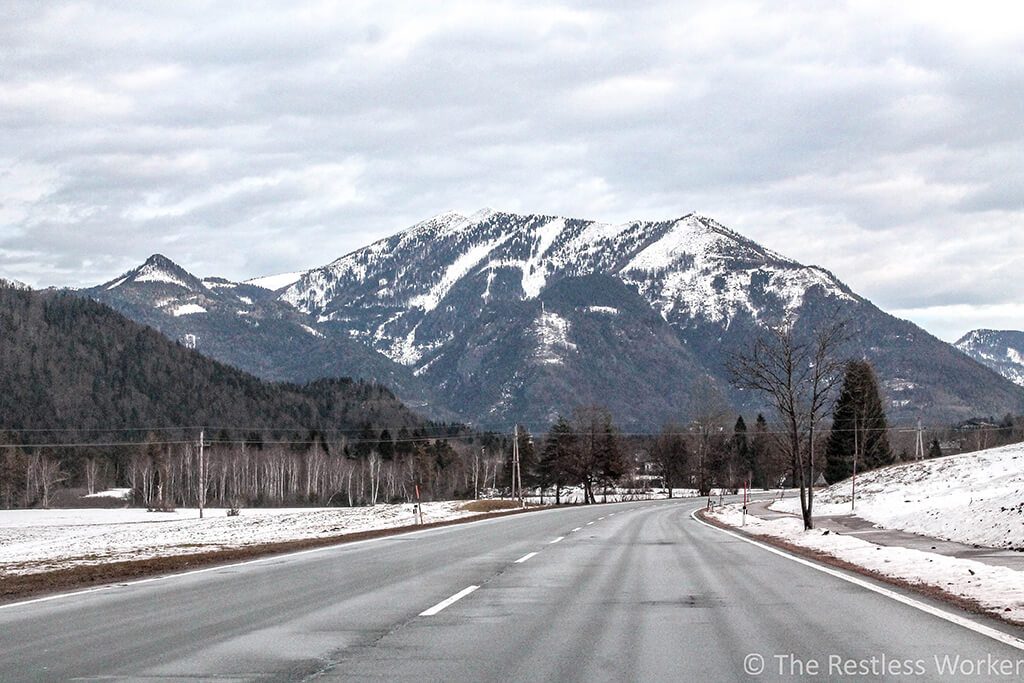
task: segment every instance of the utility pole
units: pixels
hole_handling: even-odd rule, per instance
[[[205,487],[206,483],[204,449],[204,430],[201,430],[199,442],[199,453],[198,472],[199,478],[198,497],[199,516],[201,520],[204,515],[205,496],[206,492]]]
[[[481,454],[485,454],[485,448],[482,447],[480,453],[475,454],[473,475],[474,481],[474,500],[479,499],[479,467]]]
[[[857,424],[857,420],[856,409],[854,415],[854,436],[855,438],[853,460],[852,489],[851,500],[851,513],[855,512],[856,494],[856,485],[857,463],[859,448],[859,432]]]
[[[518,436],[518,423],[513,428],[513,447],[512,470],[512,497],[517,499],[522,503],[522,488],[520,466],[520,458]]]
[[[922,423],[920,418],[918,418],[917,425],[917,432],[915,454],[915,460],[923,460],[925,457],[923,433]]]

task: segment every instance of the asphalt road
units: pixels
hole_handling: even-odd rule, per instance
[[[816,667],[821,678],[837,680],[844,669],[890,678],[895,664],[915,680],[983,680],[997,666],[1019,666],[1015,676],[995,675],[999,681],[1024,677],[1024,651],[700,524],[689,516],[698,503],[688,500],[622,504],[541,512],[410,534],[0,608],[0,680],[138,679],[508,681],[755,680],[744,671],[764,659],[764,671],[756,680],[791,679]],[[943,677],[939,665],[960,655],[957,674]]]

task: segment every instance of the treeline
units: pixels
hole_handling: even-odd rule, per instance
[[[648,489],[668,489],[670,497],[674,489],[689,489],[706,496],[713,488],[738,489],[748,482],[752,486],[767,488],[778,486],[787,473],[787,464],[773,440],[764,416],[758,415],[753,429],[748,430],[744,417],[739,417],[731,427],[726,427],[725,411],[706,415],[685,425],[667,424],[659,434],[622,434],[614,424],[611,414],[604,407],[577,408],[570,417],[558,417],[545,434],[533,439],[520,436],[520,462],[524,487],[534,495],[549,496],[559,504],[565,489],[580,487],[585,503],[597,502],[597,496],[611,488]],[[512,464],[506,459],[505,470]]]
[[[378,433],[370,429],[356,436],[313,434],[301,441],[265,441],[256,436],[238,442],[226,432],[204,439],[201,450],[199,440],[167,442],[154,435],[137,446],[118,446],[116,456],[90,454],[60,458],[49,449],[7,448],[0,457],[0,504],[4,507],[49,507],[58,491],[72,486],[78,493],[92,493],[112,487],[130,487],[134,504],[161,509],[198,505],[200,501],[215,507],[311,505],[353,506],[402,501],[471,498],[477,490],[503,485],[502,451],[508,449],[500,438],[492,438],[491,456],[479,445],[489,440],[481,437],[432,438],[426,431],[400,429],[394,439],[387,429]]]

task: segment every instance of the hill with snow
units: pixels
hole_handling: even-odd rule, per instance
[[[856,514],[881,526],[948,540],[991,547],[1024,550],[1024,443],[1010,446],[910,463],[874,470],[858,476]],[[850,512],[851,482],[847,480],[830,486],[815,496],[815,515],[845,514]],[[790,499],[774,503],[773,510],[798,513],[799,500]]]

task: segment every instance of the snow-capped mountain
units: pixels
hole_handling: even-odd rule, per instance
[[[147,264],[89,293],[180,338],[186,327],[199,337],[198,349],[272,379],[305,379],[340,372],[394,382],[400,396],[450,408],[462,420],[497,428],[518,420],[540,429],[556,414],[580,404],[599,403],[608,406],[622,425],[645,427],[689,419],[715,394],[738,408],[756,408],[753,398],[730,389],[725,363],[732,353],[748,348],[755,336],[791,315],[808,327],[835,315],[849,320],[857,333],[848,353],[872,359],[887,391],[894,422],[922,416],[943,420],[1024,410],[1024,391],[912,324],[884,313],[821,267],[807,266],[767,249],[708,218],[692,214],[668,221],[636,221],[615,225],[586,220],[484,210],[469,216],[446,212],[312,270],[237,283],[211,278],[202,281],[163,261]],[[324,335],[316,353],[293,354],[292,339]],[[197,332],[198,321],[216,317],[220,321]]]
[[[670,325],[686,327],[699,322],[727,326],[739,315],[772,320],[798,308],[809,291],[841,301],[857,301],[857,297],[827,271],[802,265],[763,248],[707,218],[689,215],[674,221],[609,224],[547,216],[524,216],[485,210],[469,217],[445,213],[308,273],[285,290],[281,299],[323,321],[334,321],[396,361],[420,369],[450,337],[450,326],[431,324],[446,318],[463,288],[472,288],[482,304],[536,300],[547,287],[564,279],[605,273],[634,288]]]
[[[957,348],[981,363],[989,367],[1016,384],[1024,387],[1024,331],[1002,331],[982,329],[971,331],[955,343]]]

